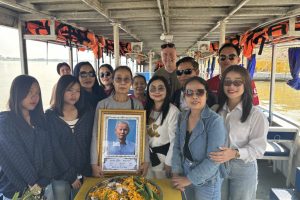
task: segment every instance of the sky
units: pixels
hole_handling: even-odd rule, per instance
[[[19,40],[18,31],[17,29],[4,26],[0,26],[0,55],[4,56],[5,57],[20,57],[19,46]],[[26,41],[27,47],[27,54],[28,58],[47,58],[47,45],[45,42],[41,42],[28,40]],[[61,45],[48,44],[48,58],[53,59],[68,59],[69,57],[69,48]],[[86,51],[84,52],[79,52],[79,59],[82,59],[93,60],[93,53],[90,51]],[[74,57],[76,56],[76,52],[73,51]]]

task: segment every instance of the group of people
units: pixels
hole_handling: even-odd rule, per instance
[[[140,168],[140,174],[149,178],[170,178],[174,187],[182,192],[182,200],[218,200],[222,197],[233,200],[254,200],[257,184],[257,166],[256,159],[262,156],[266,147],[266,136],[268,129],[268,123],[263,113],[256,107],[258,100],[255,86],[246,69],[239,65],[239,49],[231,44],[224,44],[219,51],[219,62],[222,74],[207,81],[199,77],[199,65],[192,57],[184,57],[177,61],[175,44],[170,43],[161,45],[161,55],[164,66],[155,73],[148,83],[143,75],[133,75],[128,66],[120,66],[114,69],[108,64],[100,65],[97,75],[90,62],[81,62],[76,65],[72,74],[67,62],[57,65],[57,71],[61,76],[54,88],[49,110],[43,111],[40,86],[36,78],[26,75],[21,75],[15,78],[11,86],[9,101],[9,111],[0,112],[0,199],[6,200],[11,199],[16,192],[23,193],[26,189],[37,190],[49,199],[62,200],[73,199],[87,176],[102,177],[103,174],[97,148],[98,134],[99,109],[138,110],[146,110],[147,135],[145,139],[145,159]],[[126,137],[130,131],[127,121],[119,121],[114,128],[118,141],[111,145],[111,155],[123,151],[134,155],[134,149]],[[134,94],[128,95],[132,86]],[[222,184],[225,189],[221,190]]]

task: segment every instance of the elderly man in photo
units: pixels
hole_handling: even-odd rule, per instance
[[[153,76],[157,75],[162,76],[167,80],[169,85],[171,89],[171,95],[167,94],[171,97],[169,98],[172,99],[175,91],[179,89],[180,89],[180,84],[177,78],[176,71],[176,60],[177,58],[175,45],[172,43],[168,43],[161,45],[161,58],[164,65],[164,67],[162,67],[155,72]]]
[[[117,121],[115,128],[115,132],[117,140],[118,141],[109,141],[108,144],[108,155],[134,155],[135,153],[135,143],[132,142],[127,140],[126,139],[128,135],[130,130],[129,125],[127,121]]]

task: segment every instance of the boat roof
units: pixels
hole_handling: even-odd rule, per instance
[[[179,55],[192,48],[196,48],[197,41],[201,40],[218,41],[220,36],[220,22],[226,22],[226,37],[244,33],[245,31],[287,19],[292,16],[300,15],[300,0],[240,0],[143,0],[47,0],[0,0],[0,24],[12,27],[17,27],[18,18],[25,21],[45,19],[54,19],[71,25],[78,28],[87,29],[98,35],[109,39],[113,39],[113,32],[112,23],[116,23],[120,24],[120,41],[129,42],[143,41],[143,52],[153,51],[159,52],[161,43],[165,43],[159,39],[162,33],[174,36],[173,42],[176,46]]]

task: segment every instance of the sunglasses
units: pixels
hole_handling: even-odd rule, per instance
[[[161,49],[170,48],[175,48],[175,44],[171,43],[165,43],[167,44],[163,44],[161,45]]]
[[[245,83],[241,80],[232,80],[234,81],[230,80],[224,80],[224,86],[231,86],[232,84],[237,87],[241,86],[241,85]]]
[[[206,91],[205,89],[198,89],[194,91],[190,89],[186,89],[184,92],[185,96],[188,97],[193,97],[195,94],[197,97],[201,97],[205,95]]]
[[[159,88],[154,87],[150,87],[149,92],[152,93],[160,93],[165,91],[167,89],[164,87],[157,87]]]
[[[79,75],[81,78],[94,77],[95,77],[95,73],[92,71],[88,71],[90,72],[80,72]]]
[[[119,77],[115,77],[114,80],[116,83],[123,83],[121,82],[127,83],[129,83],[133,80],[131,78],[127,77],[123,78]]]
[[[229,54],[231,55],[226,56],[228,55],[220,55],[219,57],[220,61],[225,61],[227,59],[231,60],[230,61],[234,60],[237,56],[236,54]]]
[[[177,77],[178,76],[180,76],[184,74],[186,75],[190,75],[192,73],[193,69],[187,69],[183,70],[176,70]]]
[[[101,78],[108,77],[111,75],[111,72],[102,72],[104,73],[100,73],[100,76]]]

